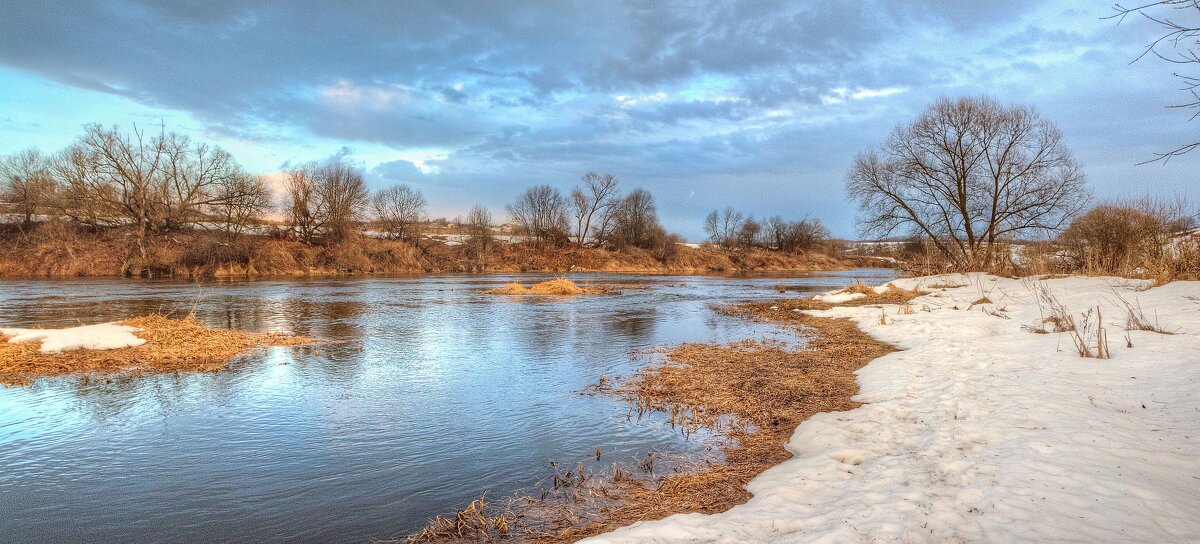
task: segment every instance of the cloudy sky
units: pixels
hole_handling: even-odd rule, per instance
[[[666,2],[658,0],[566,2],[356,2],[345,7],[326,2],[260,2],[237,0],[64,2],[0,0],[0,154],[34,146],[54,151],[70,143],[84,124],[158,126],[220,144],[254,172],[272,172],[296,163],[338,155],[363,167],[373,188],[403,182],[424,190],[434,215],[455,216],[479,201],[497,210],[530,184],[549,183],[567,189],[587,170],[616,173],[625,188],[644,187],[654,192],[666,227],[697,239],[704,214],[726,204],[757,216],[820,217],[840,236],[854,236],[854,207],[844,199],[844,177],[853,157],[938,98],[988,93],[1004,102],[1028,103],[1059,124],[1099,198],[1197,193],[1200,151],[1162,165],[1135,166],[1154,154],[1194,140],[1199,122],[1165,106],[1185,100],[1169,66],[1151,60],[1129,63],[1157,33],[1150,22],[1103,20],[1112,10],[1106,1],[919,1],[915,0]]]

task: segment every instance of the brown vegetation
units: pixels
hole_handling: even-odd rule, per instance
[[[233,358],[258,346],[287,346],[311,343],[312,339],[280,333],[258,333],[205,327],[190,316],[178,320],[157,314],[124,320],[118,324],[139,328],[134,334],[146,340],[145,344],[136,347],[108,350],[74,350],[61,353],[39,353],[40,342],[9,343],[0,335],[0,351],[0,384],[18,385],[26,384],[39,377],[75,373],[130,371],[152,373],[165,373],[185,371],[211,372],[223,370]]]
[[[572,296],[584,294],[595,294],[609,291],[596,288],[583,288],[566,278],[556,278],[556,279],[540,282],[528,287],[516,282],[510,283],[502,287],[488,290],[484,293],[507,295],[540,295],[563,296]]]
[[[1200,279],[1200,230],[1195,229],[1197,214],[1184,200],[1143,199],[1100,204],[1075,219],[1054,239],[1035,243],[1008,241],[999,242],[989,256],[964,265],[944,255],[936,244],[926,239],[917,239],[904,243],[887,244],[865,250],[878,258],[896,259],[898,267],[913,275],[931,275],[955,272],[981,271],[1012,277],[1036,275],[1050,277],[1068,274],[1103,275],[1153,279],[1160,285],[1171,281]],[[944,239],[942,245],[954,242]]]
[[[70,222],[56,220],[36,224],[24,229],[0,230],[0,277],[145,276],[202,277],[236,277],[359,274],[413,274],[447,272],[552,272],[729,273],[747,271],[820,270],[841,269],[847,266],[838,259],[816,252],[786,253],[762,250],[729,251],[714,247],[691,248],[679,245],[666,260],[646,249],[629,246],[616,251],[608,248],[567,246],[555,247],[479,241],[455,246],[437,241],[384,240],[354,235],[322,246],[277,236],[242,236],[232,239],[219,232],[189,231],[147,238],[140,248],[127,228],[87,229]]]

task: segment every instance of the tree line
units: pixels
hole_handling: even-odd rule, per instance
[[[655,200],[652,194],[644,189],[638,188],[622,195],[617,178],[612,174],[586,173],[567,196],[553,186],[541,185],[529,188],[506,208],[518,231],[530,237],[535,243],[561,246],[571,244],[581,247],[603,247],[620,250],[633,247],[650,250],[663,260],[673,254],[676,246],[683,238],[666,231],[659,221]]]
[[[129,132],[94,124],[85,126],[81,136],[63,150],[49,155],[33,148],[0,158],[0,198],[26,229],[43,216],[65,218],[85,228],[131,227],[136,248],[145,258],[148,237],[191,229],[220,230],[231,238],[252,233],[286,235],[314,245],[330,245],[361,234],[417,243],[429,204],[420,190],[401,184],[370,192],[361,169],[337,160],[301,163],[272,176],[251,174],[225,150],[158,127],[157,132],[135,127]],[[655,197],[642,187],[625,192],[615,175],[589,172],[567,194],[550,185],[531,186],[504,208],[513,233],[536,245],[592,247],[616,250],[640,248],[665,261],[684,239],[668,232],[659,221]],[[828,238],[828,231],[816,219],[787,222],[777,216],[761,222],[727,209],[718,230],[712,216],[706,226],[711,242],[726,248],[759,248],[795,251],[812,249]],[[484,247],[494,239],[493,214],[486,206],[477,203],[460,222],[469,241]],[[282,219],[284,227],[274,227],[274,218]]]
[[[736,211],[731,207],[727,207],[722,210],[714,210],[707,215],[704,222],[704,230],[710,242],[729,249],[738,248],[758,248],[776,250],[787,252],[808,251],[817,249],[830,240],[830,231],[817,219],[804,218],[794,221],[786,221],[779,215],[760,221]]]

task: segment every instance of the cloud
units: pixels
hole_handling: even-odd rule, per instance
[[[1166,137],[1146,129],[1147,119],[1166,120],[1170,112],[1128,105],[1154,102],[1173,81],[1152,85],[1152,67],[1127,67],[1153,29],[1098,20],[1107,12],[1088,1],[985,0],[980,2],[895,0],[801,2],[774,0],[502,3],[449,0],[435,3],[367,2],[351,8],[320,2],[133,0],[79,3],[50,0],[8,4],[0,24],[0,63],[88,93],[117,96],[153,111],[185,111],[209,136],[287,150],[290,163],[323,158],[343,146],[368,169],[373,183],[419,183],[464,211],[475,200],[501,200],[531,183],[569,184],[587,170],[610,170],[659,194],[660,210],[688,235],[699,235],[697,212],[725,203],[791,214],[838,216],[828,221],[841,235],[853,231],[847,205],[839,205],[841,176],[854,154],[940,96],[981,93],[1033,104],[1059,120],[1082,157],[1109,162],[1146,148],[1167,148]],[[1125,133],[1138,135],[1137,149],[1116,149]],[[82,122],[125,123],[127,119],[78,119]],[[1118,91],[1116,75],[1131,83]],[[1122,112],[1105,118],[1091,110]]]

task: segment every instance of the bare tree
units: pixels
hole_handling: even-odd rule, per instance
[[[480,248],[485,248],[490,245],[493,239],[492,232],[492,215],[490,211],[487,207],[480,204],[475,204],[468,213],[466,222],[467,226],[467,232],[469,241]]]
[[[202,218],[203,209],[215,203],[223,186],[238,182],[234,179],[244,175],[233,157],[223,149],[202,143],[193,143],[188,137],[168,132],[163,138],[163,150],[164,156],[162,169],[163,181],[158,187],[159,193],[156,199],[161,208],[161,226],[166,229],[178,229]]]
[[[618,198],[617,180],[614,175],[589,172],[580,179],[585,186],[573,188],[571,195],[571,206],[575,221],[575,235],[577,244],[583,246],[590,235],[594,240],[602,240],[607,234],[608,227],[611,223],[611,211]],[[593,221],[597,231],[593,232]]]
[[[418,236],[417,227],[424,217],[427,204],[425,197],[420,191],[404,184],[400,184],[379,191],[372,198],[372,207],[375,218],[379,225],[391,238],[409,240],[413,240]]]
[[[307,163],[285,173],[285,185],[284,210],[290,221],[292,227],[304,242],[311,244],[315,243],[324,226],[327,215],[324,201],[320,198],[317,188],[317,171],[319,166],[315,163]]]
[[[533,187],[525,191],[518,200],[508,205],[506,209],[519,227],[520,231],[540,243],[561,243],[568,239],[567,203],[557,188],[547,185]]]
[[[817,219],[806,219],[793,222],[789,225],[788,234],[781,249],[785,251],[810,250],[816,249],[822,244],[830,240],[830,231]]]
[[[50,203],[55,191],[55,184],[51,171],[49,159],[36,149],[31,148],[0,159],[0,199],[12,206],[12,211],[21,217],[23,227],[31,226],[35,216],[42,212]]]
[[[50,166],[57,183],[60,197],[55,200],[55,208],[58,213],[86,226],[94,228],[116,224],[115,220],[119,214],[114,203],[117,199],[112,195],[113,189],[101,181],[95,165],[94,155],[78,144],[74,144],[54,156]]]
[[[737,242],[737,238],[742,229],[744,221],[744,216],[730,207],[726,207],[723,211],[712,211],[706,218],[704,227],[710,242],[718,244],[725,248],[733,247]]]
[[[929,239],[943,254],[962,266],[991,263],[996,242],[1012,236],[1048,233],[1060,229],[1083,208],[1088,199],[1083,173],[1063,144],[1060,131],[1028,106],[1005,106],[989,98],[962,98],[955,100],[944,99],[931,106],[913,122],[898,127],[881,147],[859,155],[847,178],[848,193],[860,206],[860,228],[865,234],[885,237],[902,228]]]
[[[359,222],[368,206],[370,197],[365,185],[361,171],[340,161],[331,161],[320,166],[317,171],[317,194],[322,201],[326,216],[324,225],[325,235],[335,240],[345,238],[351,235],[357,230]]]
[[[773,216],[763,224],[763,233],[761,237],[764,245],[769,248],[785,252],[791,252],[814,249],[829,239],[830,233],[821,223],[818,219],[810,219],[806,218],[792,222],[786,221],[779,216]]]
[[[235,175],[222,179],[221,183],[212,193],[208,207],[209,213],[217,218],[228,235],[232,238],[245,233],[252,224],[261,220],[271,207],[272,193],[265,179],[260,176],[252,176],[240,171]]]
[[[776,215],[768,219],[763,225],[763,238],[768,248],[783,251],[788,237],[789,223],[780,216]]]
[[[620,249],[626,246],[649,248],[655,237],[661,229],[656,213],[656,206],[652,194],[643,189],[636,189],[619,201],[615,207],[614,216],[614,225],[608,240],[614,248]]]
[[[1113,8],[1115,13],[1109,17],[1119,22],[1131,15],[1138,15],[1161,26],[1164,33],[1149,44],[1143,52],[1135,58],[1135,62],[1151,55],[1174,66],[1200,65],[1200,0],[1160,0],[1132,7],[1115,4]],[[1189,101],[1169,106],[1173,108],[1194,110],[1191,119],[1200,118],[1200,73],[1189,74],[1177,72],[1173,74],[1180,79],[1183,85],[1183,91],[1190,95]],[[1171,158],[1187,153],[1200,147],[1200,140],[1177,147],[1169,151],[1157,154],[1157,158],[1147,162],[1158,160],[1167,161]]]
[[[88,157],[87,164],[95,171],[85,179],[89,189],[87,197],[107,200],[107,204],[135,226],[136,243],[141,257],[146,258],[146,238],[162,218],[163,210],[158,198],[165,192],[163,171],[166,161],[166,136],[149,137],[135,126],[128,134],[94,124],[87,126],[77,145]]]
[[[747,218],[742,222],[740,227],[736,232],[737,246],[744,248],[752,248],[760,242],[760,238],[763,228],[761,224],[751,216]]]

